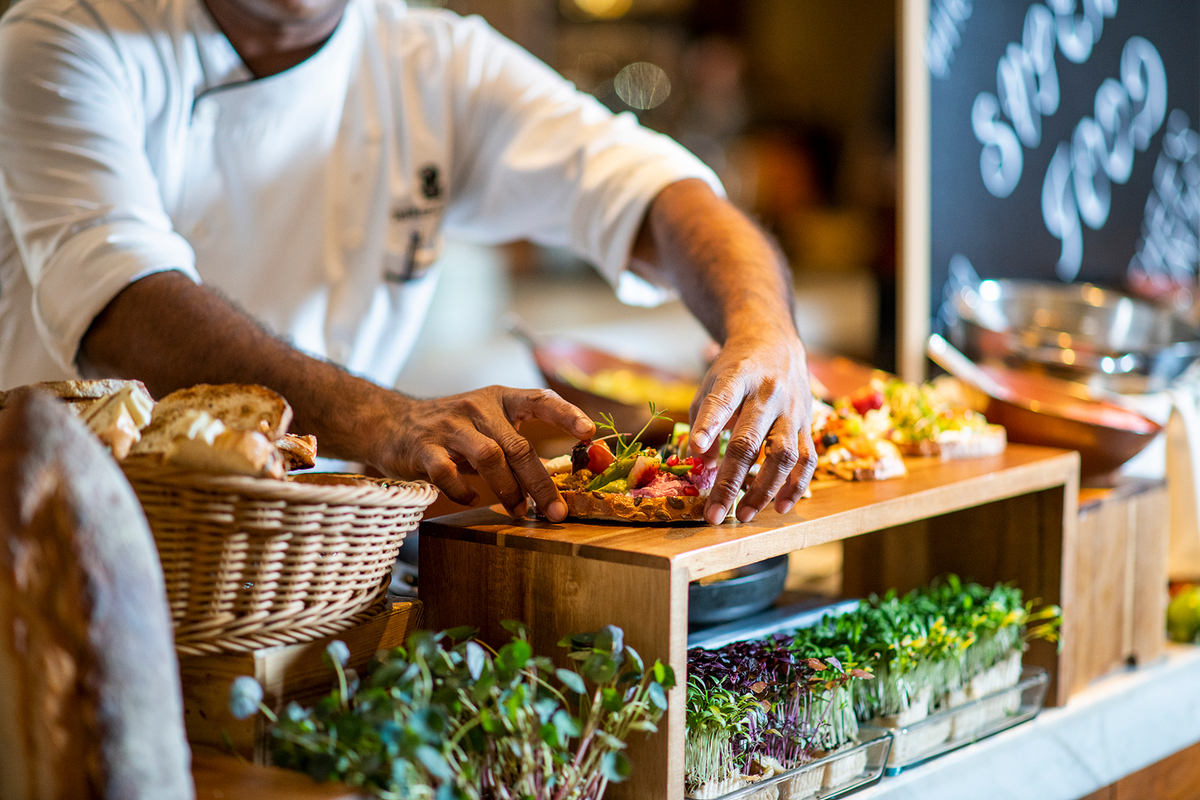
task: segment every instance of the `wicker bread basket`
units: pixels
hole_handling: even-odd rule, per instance
[[[235,476],[221,476],[161,467],[154,459],[128,459],[121,464],[143,507],[160,553],[176,635],[176,650],[183,656],[245,651],[274,645],[299,643],[335,634],[370,616],[384,599],[395,558],[407,532],[415,529],[425,509],[436,498],[437,490],[427,483],[378,480],[337,474],[303,474],[286,481]]]

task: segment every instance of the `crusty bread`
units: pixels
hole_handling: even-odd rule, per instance
[[[65,400],[96,400],[119,391],[126,386],[132,384],[146,392],[144,384],[135,380],[109,379],[99,380],[72,380],[36,383],[17,387],[6,392],[0,392],[0,408],[4,408],[9,400],[21,392],[31,390],[40,390]]]
[[[159,558],[138,501],[116,465],[84,425],[42,392],[25,392],[0,417],[0,797],[10,800],[105,797],[126,800],[189,800],[194,797],[172,625]]]
[[[841,451],[854,450],[858,456],[835,460],[829,457],[835,448],[828,449],[825,455],[819,457],[814,479],[831,478],[850,481],[881,481],[903,476],[908,473],[900,452],[896,445],[889,440],[872,437],[864,437],[854,442],[854,448],[847,448],[843,445],[834,445]]]
[[[951,460],[982,457],[998,455],[1004,452],[1007,444],[1006,431],[1003,426],[989,423],[986,427],[979,429],[967,429],[956,431],[944,431],[934,440],[928,440],[900,447],[906,455],[938,457],[942,460]]]
[[[283,457],[286,471],[314,468],[318,450],[316,437],[311,435],[302,435],[288,434],[276,441],[275,445]]]
[[[179,436],[170,443],[162,456],[163,465],[221,474],[260,477],[283,478],[285,471],[284,461],[278,449],[262,434],[255,431],[239,430],[225,430],[209,440],[204,437],[189,438],[185,436]]]
[[[292,411],[286,400],[276,393],[262,386],[230,384],[218,385],[201,384],[171,393],[157,403],[149,426],[142,431],[142,440],[133,446],[131,453],[137,455],[165,453],[176,438],[186,433],[192,411],[204,411],[222,422],[228,430],[259,432],[272,442],[284,436],[292,419]]]
[[[643,498],[617,493],[604,493],[596,491],[562,491],[561,495],[568,509],[568,516],[596,520],[607,520],[646,523],[663,523],[704,520],[703,514],[706,498],[690,496],[647,497]]]

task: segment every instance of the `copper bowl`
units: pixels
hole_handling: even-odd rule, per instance
[[[1144,449],[1161,430],[1161,426],[1131,410],[1099,398],[1082,384],[1000,366],[974,364],[941,337],[934,334],[926,346],[929,357],[957,378],[987,395],[985,414],[989,421],[1003,425],[1011,442],[1041,445],[1077,450],[1081,457],[1081,471],[1084,476],[1100,475],[1113,471]]]
[[[599,420],[604,413],[610,416],[621,433],[635,434],[650,423],[640,440],[647,445],[655,446],[666,442],[676,422],[688,422],[689,408],[655,408],[667,417],[651,420],[649,404],[635,405],[579,387],[569,379],[572,374],[591,377],[607,370],[626,370],[640,377],[667,385],[693,382],[686,377],[639,362],[624,359],[602,350],[564,339],[534,340],[526,339],[537,366],[548,386],[569,402],[577,406],[594,419]]]

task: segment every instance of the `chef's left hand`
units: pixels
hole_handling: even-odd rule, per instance
[[[812,398],[803,346],[793,330],[764,329],[736,338],[728,339],[706,374],[689,412],[692,420],[691,448],[710,464],[717,459],[721,430],[731,425],[731,436],[704,514],[711,524],[719,524],[725,517],[762,447],[766,450],[764,461],[736,511],[739,521],[748,522],[774,497],[777,512],[787,513],[805,493],[816,465],[816,456],[807,433],[811,428]]]

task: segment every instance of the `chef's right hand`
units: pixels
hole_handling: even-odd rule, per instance
[[[406,479],[428,479],[454,501],[468,506],[479,497],[462,476],[465,472],[481,475],[510,513],[519,517],[526,513],[526,495],[531,496],[550,521],[564,520],[567,510],[555,486],[530,443],[517,431],[521,422],[535,418],[551,424],[582,440],[595,434],[595,425],[587,415],[549,389],[520,389],[492,386],[456,395],[426,400],[407,398],[399,410],[390,410],[378,437],[372,464],[386,474]]]

